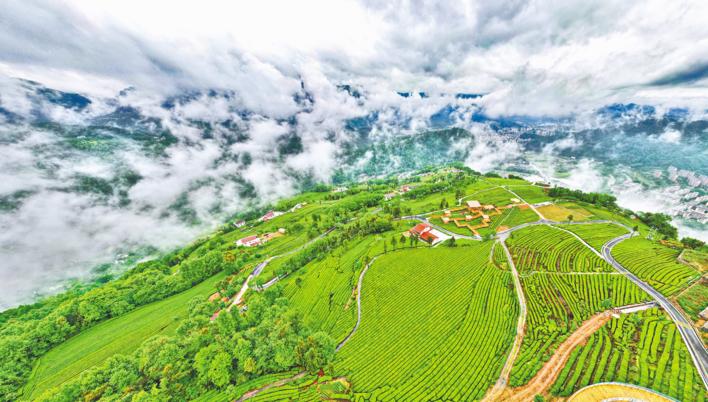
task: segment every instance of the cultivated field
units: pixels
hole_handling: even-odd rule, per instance
[[[635,237],[616,244],[612,252],[617,261],[644,281],[666,296],[671,295],[686,287],[701,275],[695,268],[678,262],[677,258],[680,252],[652,241],[639,237]]]
[[[536,271],[545,272],[615,272],[611,266],[570,234],[561,230],[545,225],[535,225],[513,232],[506,241],[519,272],[523,274]]]
[[[560,227],[576,234],[598,251],[601,251],[602,246],[609,241],[615,238],[630,233],[627,229],[619,225],[608,223],[603,224],[593,224],[571,225],[557,225]]]
[[[336,367],[337,373],[345,374],[361,398],[383,400],[471,400],[481,398],[489,387],[496,381],[514,337],[518,308],[510,275],[488,264],[491,241],[472,247],[422,249],[392,253],[377,260],[368,272],[363,282],[361,327],[341,350]]]
[[[522,385],[529,381],[554,352],[556,347],[584,321],[594,314],[613,307],[633,304],[648,301],[648,296],[635,285],[623,276],[609,273],[598,274],[544,273],[521,278],[528,306],[527,329],[522,344],[521,350],[512,370],[510,385],[515,386]]]
[[[554,395],[568,396],[579,389],[593,383],[604,382],[617,382],[633,384],[653,389],[682,401],[703,401],[705,397],[705,389],[679,333],[671,320],[659,309],[655,308],[625,315],[612,320],[589,338],[586,344],[575,349],[551,390]]]
[[[539,212],[547,219],[560,222],[568,220],[569,215],[573,215],[573,221],[582,221],[590,219],[592,213],[581,207],[570,203],[559,203],[557,204],[547,205],[538,208]]]
[[[526,184],[528,185],[512,185],[508,186],[509,189],[521,197],[525,201],[532,204],[539,203],[552,200],[552,198],[548,196],[542,187]]]

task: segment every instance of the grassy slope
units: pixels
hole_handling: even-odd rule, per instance
[[[50,351],[40,359],[25,389],[25,394],[28,399],[41,394],[45,390],[69,380],[83,371],[102,362],[107,358],[118,353],[129,353],[136,349],[146,339],[154,335],[172,333],[179,324],[179,318],[187,316],[188,301],[195,297],[206,297],[213,292],[215,283],[224,278],[226,274],[220,273],[208,279],[188,290],[163,300],[136,309],[127,314],[101,323],[71,338]]]

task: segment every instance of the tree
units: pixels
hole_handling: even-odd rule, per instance
[[[303,340],[300,340],[295,348],[295,353],[297,364],[309,371],[313,373],[326,366],[333,360],[336,350],[336,342],[327,333],[320,331],[315,333]]]
[[[613,307],[612,299],[608,298],[603,300],[602,299],[600,306],[605,310],[607,310]]]
[[[406,238],[403,234],[402,234],[399,240],[399,242],[403,248],[405,246]]]
[[[545,400],[545,399],[542,395],[538,394],[534,396],[534,402],[544,402]]]
[[[216,354],[209,365],[208,376],[209,381],[217,387],[222,388],[229,384],[231,377],[230,375],[232,367],[232,360],[230,355],[224,351],[223,351]]]
[[[688,237],[683,237],[680,241],[684,246],[684,247],[692,249],[696,249],[700,248],[706,244],[702,241],[697,239]]]
[[[386,254],[388,249],[388,246],[386,242],[384,240],[383,244],[383,248],[384,254]]]
[[[451,237],[445,241],[445,245],[449,247],[456,247],[456,240],[454,236],[452,237]]]
[[[393,248],[395,251],[397,244],[397,240],[395,236],[392,236],[391,240],[390,241]]]
[[[567,217],[568,222],[572,222],[574,218],[575,217],[571,214],[570,213]]]

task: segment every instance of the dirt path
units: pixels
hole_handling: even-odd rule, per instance
[[[356,289],[357,313],[357,320],[354,327],[351,331],[336,347],[336,351],[339,351],[349,340],[353,336],[357,330],[360,324],[361,320],[361,294],[363,278],[370,267],[380,255],[377,255],[372,258],[362,271],[359,277],[358,283]]]
[[[305,370],[293,376],[269,384],[257,389],[249,391],[234,402],[241,402],[248,399],[252,398],[260,393],[272,388],[281,386],[293,381],[303,378],[307,373]]]
[[[545,393],[554,382],[575,348],[580,345],[584,345],[588,338],[610,320],[613,316],[608,312],[604,312],[595,315],[586,321],[561,344],[554,353],[552,357],[548,360],[537,374],[531,379],[529,383],[521,387],[513,388],[506,388],[502,395],[497,400],[502,401],[527,401],[532,400],[535,395]]]
[[[505,243],[505,236],[499,242],[503,248],[510,267],[512,272],[515,287],[520,307],[520,314],[517,322],[516,335],[512,348],[503,367],[499,378],[493,387],[487,393],[482,401],[493,401],[498,400],[506,388],[508,383],[509,376],[514,363],[519,352],[525,331],[527,308],[522,286],[520,282],[519,275],[509,251]]]

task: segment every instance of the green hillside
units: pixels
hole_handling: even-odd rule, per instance
[[[490,394],[504,395],[536,380],[555,351],[590,317],[620,307],[649,301],[653,298],[596,253],[609,241],[636,227],[641,234],[656,233],[632,212],[618,208],[610,197],[545,188],[519,180],[485,176],[459,166],[405,176],[382,178],[335,188],[324,186],[235,218],[247,222],[238,228],[231,222],[187,246],[138,264],[118,279],[40,301],[35,305],[3,313],[0,322],[0,400],[72,401],[77,400],[137,401],[170,400],[229,401],[248,395],[254,400],[479,400]],[[539,393],[547,397],[566,396],[586,385],[604,381],[618,381],[645,386],[681,400],[701,400],[702,384],[678,328],[664,313],[655,308],[613,318],[578,347]],[[699,279],[698,269],[677,260],[681,250],[639,236],[619,243],[611,252],[625,267],[666,295],[675,294]],[[457,214],[479,214],[485,206],[497,212],[480,231],[481,238],[450,239],[447,231],[468,234],[441,222],[441,212],[453,208]],[[702,286],[695,286],[677,298],[694,320],[707,303]],[[541,218],[531,204],[540,203],[563,219]],[[583,211],[583,224],[566,223],[565,210]],[[257,238],[261,245],[239,246],[236,241]],[[269,210],[280,212],[264,223],[259,218]]]

